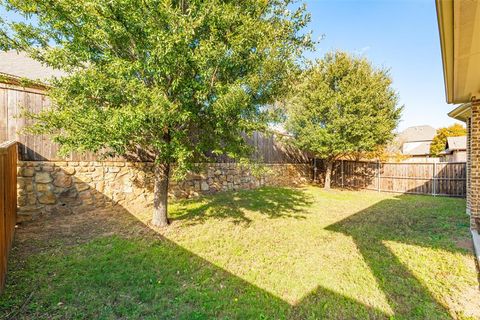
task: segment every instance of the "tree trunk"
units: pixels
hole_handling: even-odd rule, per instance
[[[333,165],[333,161],[329,160],[327,160],[326,163],[326,169],[325,178],[324,189],[330,189],[331,187],[331,178]]]
[[[168,205],[168,190],[169,180],[170,164],[156,164],[154,168],[154,174],[155,178],[154,183],[154,207],[152,219],[152,225],[158,227],[164,227],[169,224],[167,207]]]

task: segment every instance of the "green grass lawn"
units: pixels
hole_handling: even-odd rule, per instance
[[[327,191],[314,187],[301,188],[264,188],[257,190],[223,194],[175,203],[170,207],[173,223],[167,230],[155,231],[146,226],[147,213],[134,215],[120,208],[67,216],[24,225],[19,228],[11,258],[6,291],[0,298],[0,317],[39,319],[131,319],[366,319],[480,319],[480,306],[477,276],[469,241],[468,220],[463,199],[348,191]]]

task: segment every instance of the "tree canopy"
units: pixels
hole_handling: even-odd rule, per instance
[[[457,123],[450,126],[441,128],[437,130],[435,135],[430,146],[430,154],[433,156],[439,156],[441,152],[445,150],[447,139],[447,137],[466,136],[467,134],[465,127],[462,125]]]
[[[36,121],[31,130],[36,133],[50,134],[61,147],[61,152],[65,154],[71,151],[90,151],[133,158],[148,158],[156,162],[155,207],[165,205],[162,221],[157,221],[157,226],[166,224],[166,197],[170,164],[174,164],[178,172],[185,172],[194,163],[204,160],[206,153],[223,154],[236,158],[246,158],[250,151],[241,134],[265,129],[269,119],[269,105],[285,92],[286,81],[295,70],[304,50],[313,47],[309,35],[302,31],[310,19],[303,6],[290,11],[292,0],[257,1],[195,0],[103,0],[57,1],[9,0],[0,2],[6,9],[15,11],[24,17],[23,21],[9,22],[0,20],[0,49],[22,50],[43,63],[66,72],[66,76],[53,81],[48,93],[53,102],[52,109],[36,114],[28,114]]]
[[[402,107],[398,107],[398,96],[391,86],[392,82],[387,70],[374,68],[365,58],[356,57],[343,52],[330,52],[308,68],[301,77],[293,95],[288,102],[286,128],[294,135],[296,143],[299,147],[310,152],[329,163],[340,157],[356,153],[375,151],[378,147],[387,143],[394,137],[393,131],[396,127],[400,118]]]

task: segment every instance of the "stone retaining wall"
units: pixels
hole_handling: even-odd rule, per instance
[[[151,163],[105,162],[55,162],[25,161],[18,164],[18,217],[19,221],[35,219],[43,215],[56,214],[67,214],[118,204],[127,208],[152,205],[153,197],[153,176]],[[233,163],[203,164],[199,173],[191,173],[181,182],[171,182],[169,197],[174,198],[187,198],[222,191],[248,189],[269,185],[283,186],[304,184],[309,181],[311,176],[311,166],[307,164],[274,164],[266,165],[266,172],[259,177],[253,175],[249,169]]]

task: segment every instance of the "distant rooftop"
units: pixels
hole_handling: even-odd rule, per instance
[[[428,156],[430,153],[430,149],[431,141],[416,141],[412,142],[407,142],[403,144],[402,149],[402,154],[412,156]]]
[[[459,136],[457,137],[447,137],[446,149],[449,151],[453,151],[466,150],[467,142],[467,137],[465,136]]]
[[[0,51],[0,74],[2,74],[16,78],[26,78],[30,80],[34,80],[46,83],[53,77],[59,77],[65,74],[64,72],[49,67],[41,64],[40,62],[29,57],[23,52],[17,52],[13,50],[8,51]]]
[[[403,131],[398,135],[398,139],[403,142],[410,142],[429,141],[433,140],[434,137],[436,133],[436,129],[429,125],[422,125],[418,126],[413,126],[408,128]]]

